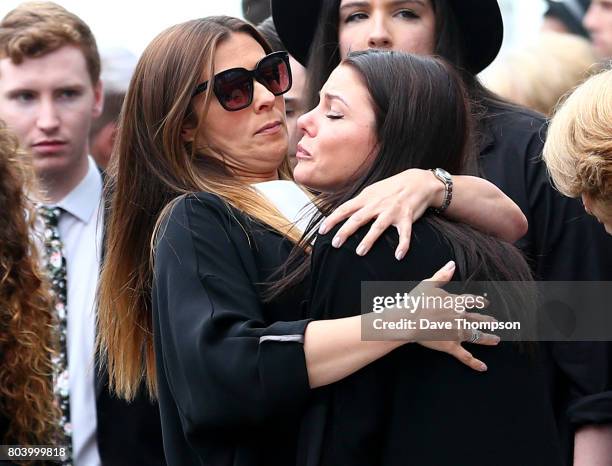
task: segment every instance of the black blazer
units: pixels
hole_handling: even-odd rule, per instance
[[[100,457],[103,466],[160,466],[165,465],[161,432],[161,425],[158,404],[150,400],[144,387],[132,402],[128,403],[109,392],[108,385],[108,374],[105,368],[100,368],[96,357],[95,391],[96,395],[97,429],[97,440]],[[104,216],[103,235],[103,241],[106,235],[106,220],[108,216],[108,206],[104,206],[106,211]],[[104,185],[106,180],[105,173],[101,172]],[[105,246],[102,250],[102,263],[105,255]]]

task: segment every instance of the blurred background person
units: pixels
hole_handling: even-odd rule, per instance
[[[589,7],[591,0],[546,0],[547,10],[545,11],[541,30],[544,32],[554,32],[575,34],[583,37],[587,39],[589,35],[582,23],[585,14]]]
[[[104,92],[104,101],[102,114],[92,122],[90,133],[90,152],[96,163],[104,171],[108,165],[111,155],[119,116],[125,95],[137,60],[136,56],[126,49],[110,49],[101,53],[101,61],[102,65],[101,76]]]
[[[608,233],[612,235],[612,70],[608,70],[592,77],[570,95],[552,118],[544,151],[544,158],[555,186],[565,195],[571,197],[582,197],[586,211],[596,217]]]
[[[583,20],[584,27],[588,30],[596,53],[599,59],[603,61],[612,60],[612,0],[593,0]]]
[[[260,23],[271,15],[271,9],[269,0],[242,0],[242,10],[244,18],[248,21],[255,25]]]
[[[306,80],[306,69],[295,58],[290,55],[290,64],[292,75],[292,87],[284,96],[287,128],[289,139],[288,151],[291,167],[295,167],[296,163],[296,156],[297,145],[302,135],[297,126],[297,119],[305,112],[304,103],[304,95]],[[285,47],[278,36],[272,18],[269,17],[256,27],[271,46],[274,51],[286,51]]]
[[[57,438],[60,413],[54,402],[52,356],[55,350],[54,318],[49,291],[38,264],[38,253],[30,232],[36,218],[33,203],[25,194],[34,190],[31,168],[25,161],[26,156],[18,151],[18,142],[0,122],[0,208],[2,212],[0,219],[0,440],[2,444],[27,446],[42,445],[57,445]]]
[[[557,32],[543,32],[536,42],[511,51],[495,62],[483,75],[483,81],[487,88],[510,102],[520,105],[550,116],[561,97],[585,80],[596,68],[597,58],[589,41],[577,35]]]

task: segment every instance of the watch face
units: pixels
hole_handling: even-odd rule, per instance
[[[443,169],[437,168],[436,170],[436,174],[440,177],[444,179],[447,183],[450,183],[452,179],[449,173]]]

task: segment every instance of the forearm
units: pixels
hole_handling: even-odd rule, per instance
[[[315,388],[333,383],[350,375],[374,361],[394,350],[408,341],[363,341],[361,334],[361,316],[355,316],[341,319],[313,321],[309,324],[305,332],[304,347],[308,375],[311,388]]]
[[[574,458],[574,466],[612,466],[612,425],[591,425],[580,428],[575,435]]]
[[[528,227],[527,220],[517,205],[497,187],[484,179],[470,176],[453,176],[454,185],[452,202],[445,214],[448,218],[468,224],[479,230],[493,235],[506,241],[513,242],[522,237],[526,232]],[[443,191],[439,196],[441,204],[443,197]]]

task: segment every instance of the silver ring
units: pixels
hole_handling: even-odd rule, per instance
[[[474,329],[472,329],[472,333],[469,343],[474,343],[478,342],[481,337],[482,333],[478,330]]]

